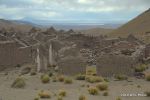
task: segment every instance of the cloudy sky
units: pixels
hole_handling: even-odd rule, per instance
[[[6,19],[21,20],[35,21],[36,20],[44,20],[60,22],[69,22],[76,23],[74,22],[87,23],[105,23],[116,22],[114,23],[121,22],[125,22],[132,19],[133,18],[138,15],[142,12],[146,10],[150,7],[150,0],[0,0],[0,18]]]

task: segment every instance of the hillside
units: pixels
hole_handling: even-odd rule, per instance
[[[16,21],[8,20],[0,19],[0,30],[2,28],[9,29],[14,28],[15,31],[27,32],[28,31],[33,27],[32,24],[26,23],[27,22]]]
[[[133,35],[138,36],[145,35],[145,34],[150,32],[150,9],[148,9],[148,10],[138,16],[132,20],[122,26],[115,30],[109,35],[114,36],[119,36],[123,37],[121,36],[126,36],[130,34],[135,34]]]
[[[82,30],[78,31],[82,33],[82,34],[91,35],[95,36],[106,35],[111,32],[113,31],[113,29],[109,29],[101,28],[90,28],[92,29]]]

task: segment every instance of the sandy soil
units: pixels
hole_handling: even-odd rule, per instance
[[[117,96],[122,98],[122,100],[150,100],[150,97],[144,97],[140,96],[134,97],[121,97],[121,96],[122,93],[142,93],[146,91],[150,91],[150,83],[144,80],[140,79],[130,78],[131,82],[125,81],[115,81],[112,79],[110,79],[108,93],[109,91],[109,96],[102,96],[103,92],[98,92],[100,93],[96,96],[89,95],[88,90],[87,92],[87,87],[81,87],[81,85],[93,85],[95,84],[90,84],[84,81],[79,81],[75,80],[74,79],[73,84],[66,84],[58,82],[53,82],[51,81],[50,83],[46,84],[41,83],[40,78],[40,74],[34,76],[26,75],[22,76],[26,79],[26,87],[23,89],[17,89],[11,88],[11,85],[12,83],[18,75],[19,74],[15,71],[12,71],[7,74],[9,75],[5,75],[5,73],[0,72],[0,100],[34,100],[34,99],[41,90],[45,90],[50,91],[54,94],[59,92],[57,91],[64,88],[67,92],[67,96],[62,100],[78,100],[78,98],[81,94],[85,95],[88,99],[89,100],[116,100]],[[51,100],[56,100],[57,100],[56,96],[52,96]],[[140,85],[141,87],[142,88],[138,88],[137,85]],[[46,100],[50,100],[51,99],[44,99]],[[40,100],[42,100],[41,98]]]

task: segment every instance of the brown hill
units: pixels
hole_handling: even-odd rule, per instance
[[[150,32],[150,9],[148,9],[148,10],[138,16],[132,20],[122,26],[115,30],[109,35],[114,36],[119,36],[121,37],[126,36],[130,34],[132,34],[136,36],[140,36]]]
[[[81,32],[83,34],[95,36],[106,35],[111,32],[113,31],[113,29],[109,29],[101,28],[93,28],[89,29],[83,30],[78,31]]]
[[[30,30],[33,26],[30,24],[22,22],[17,21],[13,21],[9,20],[0,19],[0,29],[5,28],[7,30],[11,29],[12,28],[16,31],[26,32]]]

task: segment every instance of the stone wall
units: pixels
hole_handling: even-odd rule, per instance
[[[81,58],[77,57],[70,57],[66,58],[62,60],[58,63],[59,68],[59,72],[62,74],[69,75],[74,75],[82,73],[85,73],[86,71],[86,64],[85,63]]]
[[[133,68],[131,67],[134,67],[135,62],[133,58],[128,56],[118,55],[113,55],[109,54],[111,55],[107,54],[109,55],[104,55],[97,58],[97,71],[98,75],[107,76],[112,76],[116,74],[120,74],[131,75],[133,74]]]
[[[0,70],[5,69],[6,66],[8,68],[13,67],[19,64],[20,65],[27,63],[31,63],[33,61],[31,53],[31,49],[32,49],[31,47],[21,48],[20,49],[20,45],[15,42],[8,42],[4,43],[0,43],[0,57],[1,55],[0,60]]]

